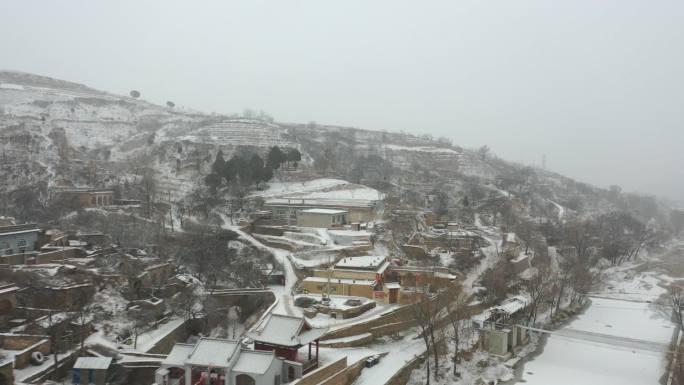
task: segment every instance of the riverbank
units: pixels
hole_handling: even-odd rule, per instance
[[[534,349],[528,352],[524,356],[520,356],[520,360],[513,366],[514,378],[500,384],[504,385],[511,385],[523,382],[527,382],[523,380],[526,364],[534,360],[542,354],[547,343],[549,335],[544,333],[530,332],[530,344],[534,344]],[[554,326],[544,327],[542,328],[549,330],[557,330],[562,328],[571,323],[587,310],[591,304],[591,299],[586,299],[580,308],[576,310],[574,314],[567,318],[562,324]],[[527,373],[530,375],[533,373]]]

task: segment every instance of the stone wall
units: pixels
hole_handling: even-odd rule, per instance
[[[14,356],[14,367],[17,369],[21,369],[30,365],[31,353],[38,351],[44,355],[48,355],[51,349],[51,345],[47,336],[17,335],[12,335],[4,334],[0,337],[2,341],[0,345],[3,349],[19,351]]]
[[[413,315],[409,307],[402,307],[384,314],[379,317],[366,322],[350,325],[350,326],[332,331],[321,338],[321,340],[336,339],[358,335],[366,333],[370,333],[373,328],[384,326],[388,324],[403,322],[407,320],[413,319]]]
[[[358,338],[347,338],[340,340],[328,340],[320,342],[320,346],[334,348],[338,348],[355,347],[364,346],[369,344],[374,340],[374,335],[370,333],[366,333],[358,336]]]
[[[13,366],[13,362],[9,359],[5,358],[5,361],[0,362],[0,379],[4,378],[5,383],[8,384],[14,384]],[[0,384],[1,383],[3,382],[0,380]]]
[[[420,356],[415,358],[409,362],[405,365],[383,385],[406,385],[410,377],[412,371],[418,368],[423,364],[424,360],[424,356]]]
[[[297,385],[345,385],[352,384],[359,376],[365,366],[366,357],[349,366],[347,366],[347,358],[343,357],[329,365],[312,372],[295,383]]]
[[[79,299],[91,299],[95,292],[93,285],[89,283],[84,283],[68,286],[56,287],[34,288],[30,294],[24,297],[30,301],[29,306],[41,308],[64,309],[69,307]]]
[[[413,259],[417,259],[421,260],[427,258],[428,256],[427,252],[426,251],[423,247],[412,245],[402,245],[402,251],[405,253],[408,258]]]
[[[40,253],[36,256],[36,264],[47,264],[52,263],[59,260],[63,260],[69,258],[76,258],[80,256],[81,250],[77,248],[64,248],[61,249]]]
[[[311,372],[294,383],[297,385],[317,385],[323,383],[321,382],[337,373],[347,368],[347,359],[348,358],[344,357],[330,364],[317,369]]]
[[[365,362],[366,358],[365,358],[339,372],[334,374],[326,379],[319,384],[322,385],[343,385],[352,384],[358,378],[362,371],[365,366]]]
[[[296,251],[296,247],[292,244],[285,242],[281,242],[273,240],[261,238],[257,239],[263,244],[270,247],[286,250],[292,252]]]
[[[177,327],[171,331],[166,335],[157,341],[157,343],[151,348],[144,353],[163,354],[168,354],[172,349],[176,342],[183,341],[183,342],[187,340],[191,334],[190,331],[191,322],[187,321],[182,323]]]
[[[417,326],[417,322],[412,319],[402,322],[397,322],[384,325],[376,327],[370,329],[370,333],[375,337],[380,337],[404,331],[412,327]]]

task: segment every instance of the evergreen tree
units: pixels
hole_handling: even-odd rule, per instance
[[[293,162],[295,168],[297,168],[297,165],[300,160],[301,162],[301,153],[296,149],[292,149],[290,150],[289,150],[286,157],[289,165],[289,162]]]
[[[212,169],[214,173],[222,177],[226,177],[224,175],[225,172],[226,162],[225,162],[222,150],[219,150],[216,155],[215,161],[212,165]]]
[[[267,156],[267,166],[273,169],[278,169],[282,163],[286,161],[286,155],[282,152],[278,146],[273,146],[270,150]]]

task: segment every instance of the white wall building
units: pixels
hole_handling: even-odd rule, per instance
[[[240,347],[239,342],[230,340],[207,338],[201,338],[196,345],[177,343],[157,371],[155,377],[156,385],[192,385],[196,384],[211,385],[277,385],[283,383],[283,360],[276,357],[274,352],[249,350]]]

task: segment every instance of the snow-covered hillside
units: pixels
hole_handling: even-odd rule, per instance
[[[96,90],[80,84],[25,73],[0,71],[0,177],[7,181],[0,189],[8,193],[22,187],[38,187],[37,191],[46,196],[48,187],[55,179],[68,179],[78,186],[115,187],[138,181],[150,172],[156,178],[156,198],[174,203],[181,201],[202,184],[219,149],[228,157],[243,147],[265,155],[270,146],[297,148],[302,154],[300,174],[283,174],[278,176],[296,180],[329,175],[378,187],[402,184],[402,188],[414,186],[416,192],[426,193],[446,183],[450,189],[461,189],[469,183],[489,185],[488,189],[508,194],[506,181],[511,175],[526,178],[525,167],[500,160],[493,155],[452,145],[448,140],[407,134],[311,124],[281,123],[203,113],[152,104],[143,100]],[[579,194],[587,210],[599,211],[604,203],[601,191],[552,173],[535,170],[535,185],[541,188],[538,201],[544,206],[550,200],[573,211]],[[512,192],[516,196],[527,194],[525,185]],[[365,169],[363,176],[355,174],[360,167]],[[323,157],[327,163],[318,162]]]

